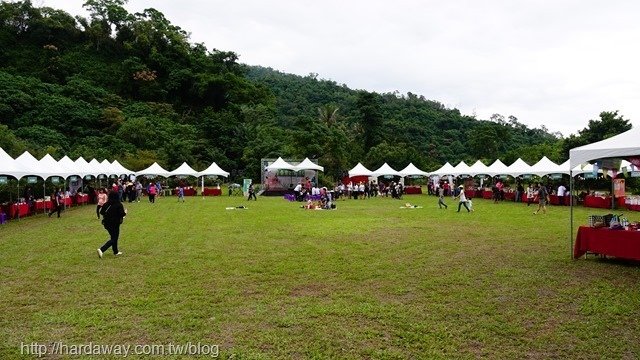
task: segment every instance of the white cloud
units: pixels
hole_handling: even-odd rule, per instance
[[[535,127],[545,124],[551,130],[569,134],[583,128],[602,111],[617,110],[636,124],[640,124],[640,86],[638,80],[640,25],[635,18],[640,10],[640,3],[629,1],[560,0],[514,1],[487,0],[433,1],[402,0],[397,2],[378,0],[341,1],[335,0],[316,1],[284,0],[271,2],[252,0],[227,1],[185,0],[132,0],[126,6],[132,13],[151,6],[164,13],[170,21],[191,33],[192,41],[205,43],[209,48],[236,51],[243,63],[273,67],[281,71],[304,75],[313,72],[352,88],[383,92],[399,91],[416,93],[485,119],[493,113],[516,116],[522,122]],[[39,0],[46,5],[61,8],[73,14],[81,13],[82,0]]]

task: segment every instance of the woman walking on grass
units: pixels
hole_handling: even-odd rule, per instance
[[[440,210],[444,206],[445,209],[449,208],[448,207],[444,202],[444,191],[443,187],[438,187],[438,190],[437,188],[439,199],[438,203]]]
[[[104,252],[112,247],[115,256],[123,255],[118,249],[118,242],[120,230],[120,226],[127,213],[127,211],[122,204],[119,198],[119,194],[113,191],[108,194],[108,201],[103,206],[99,213],[103,216],[102,224],[107,231],[108,231],[110,238],[102,247],[97,249],[98,257],[102,258]]]
[[[98,219],[100,219],[100,211],[102,207],[107,201],[107,197],[106,190],[102,189],[98,189],[97,201],[96,214]]]
[[[50,218],[56,211],[57,213],[57,217],[60,218],[60,216],[63,206],[63,198],[62,191],[59,187],[51,196],[52,209],[50,211],[48,215]]]
[[[456,196],[453,198],[459,198],[458,212],[460,212],[461,208],[461,206],[464,206],[467,210],[468,212],[472,212],[471,211],[468,206],[466,196],[464,190],[464,188],[461,184],[459,187],[460,191],[460,193]]]
[[[538,209],[532,214],[537,215],[540,210],[542,210],[545,215],[546,213],[546,206],[548,195],[548,193],[546,187],[540,184],[538,184],[538,191],[537,189],[538,203],[539,201]]]

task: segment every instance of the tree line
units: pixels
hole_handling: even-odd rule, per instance
[[[618,112],[603,112],[582,131],[567,138],[551,133],[545,128],[533,129],[519,122],[516,117],[497,114],[486,120],[477,119],[416,94],[378,93],[352,89],[330,80],[317,79],[319,75],[297,76],[258,66],[249,66],[239,63],[237,54],[191,43],[187,32],[169,21],[162,13],[152,8],[131,14],[124,7],[126,0],[88,0],[83,5],[89,12],[88,18],[74,17],[63,11],[46,7],[35,7],[29,0],[0,4],[0,146],[15,157],[25,149],[37,156],[44,155],[117,159],[127,167],[139,170],[155,161],[168,168],[174,168],[184,161],[202,169],[213,161],[232,173],[232,178],[260,178],[260,158],[278,157],[317,158],[326,169],[323,180],[334,181],[359,160],[372,169],[387,161],[392,167],[401,168],[410,163],[430,171],[446,162],[484,160],[488,163],[498,158],[509,164],[519,157],[531,163],[545,155],[558,163],[566,160],[570,148],[618,133],[632,127]]]

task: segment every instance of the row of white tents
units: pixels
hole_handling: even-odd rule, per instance
[[[570,167],[570,159],[562,164],[556,164],[545,156],[534,164],[530,165],[519,158],[514,163],[509,166],[506,165],[498,159],[492,164],[487,166],[478,160],[474,164],[470,166],[461,161],[456,167],[448,163],[430,174],[440,176],[464,176],[462,175],[473,176],[482,175],[495,176],[508,175],[513,177],[517,177],[523,175],[536,175],[541,177],[556,174],[560,174],[576,176],[596,171],[602,173],[604,169],[594,169],[594,165],[590,164],[577,165],[572,170]],[[635,167],[624,159],[618,169],[606,169],[611,171],[610,176],[615,171],[622,172],[626,169],[632,171]]]
[[[11,176],[19,179],[29,176],[36,176],[46,180],[51,177],[59,177],[66,179],[72,176],[78,176],[82,178],[89,176],[97,177],[101,175],[107,176],[136,175],[169,177],[174,176],[219,176],[228,177],[229,173],[220,168],[214,161],[206,170],[196,171],[185,162],[175,170],[171,171],[166,170],[156,163],[141,171],[132,171],[126,168],[117,161],[110,162],[106,159],[100,162],[95,159],[88,161],[81,157],[74,161],[66,156],[57,161],[47,153],[40,161],[27,151],[14,159],[0,147],[0,176]]]
[[[462,161],[455,166],[453,166],[448,162],[438,169],[432,172],[426,172],[419,169],[411,163],[406,167],[398,172],[385,163],[381,167],[374,171],[370,171],[360,163],[348,172],[350,177],[363,176],[375,177],[382,176],[398,176],[402,177],[413,176],[470,176],[472,177],[480,175],[496,176],[507,175],[514,177],[525,175],[536,175],[541,177],[554,174],[577,175],[594,172],[594,166],[590,164],[578,165],[570,172],[570,163],[568,159],[565,163],[558,165],[545,156],[532,166],[528,164],[520,158],[509,166],[505,165],[502,161],[498,159],[492,164],[488,166],[478,160],[471,167]],[[626,161],[622,161],[620,168],[615,170],[622,172],[625,167],[630,171],[636,169],[633,165]],[[603,169],[597,169],[601,174]]]
[[[284,160],[279,156],[278,159],[272,163],[266,166],[265,170],[269,171],[286,170],[298,171],[309,170],[324,171],[324,167],[316,164],[312,162],[309,158],[305,158],[303,161],[298,164],[294,165]]]

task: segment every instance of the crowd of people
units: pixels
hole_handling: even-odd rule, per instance
[[[357,183],[350,182],[346,183],[341,182],[334,187],[334,191],[336,194],[336,198],[343,198],[364,199],[381,196],[384,197],[391,197],[395,199],[401,199],[404,192],[404,185],[399,182],[391,182],[387,184],[382,182],[378,183],[375,181],[362,181]]]
[[[513,192],[514,194],[512,202],[523,202],[523,198],[526,198],[527,207],[533,204],[538,204],[538,208],[533,214],[537,214],[541,211],[546,214],[546,207],[549,203],[550,195],[554,195],[558,196],[559,205],[566,205],[565,201],[568,191],[565,185],[561,182],[555,189],[550,182],[546,185],[540,182],[529,183],[526,190],[522,181],[517,181]],[[450,186],[449,182],[445,180],[437,182],[429,182],[428,187],[428,194],[438,196],[438,207],[446,210],[448,206],[445,202],[445,198],[449,196],[460,199],[458,210],[459,211],[463,205],[469,212],[473,211],[471,198],[470,200],[465,193],[463,184],[457,187]],[[491,185],[492,199],[496,204],[505,200],[506,186],[499,178]]]

